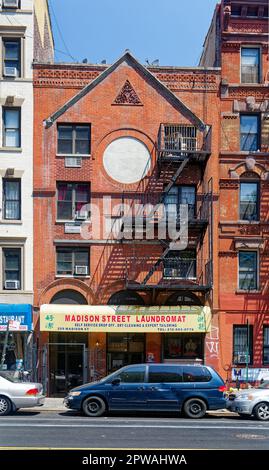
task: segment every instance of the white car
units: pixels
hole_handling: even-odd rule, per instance
[[[269,421],[269,380],[266,380],[257,387],[239,391],[235,393],[231,393],[228,398],[227,403],[227,409],[233,412],[237,412],[241,416],[254,415],[255,418],[262,421]]]
[[[45,397],[43,394],[43,389],[42,384],[38,383],[27,382],[23,382],[19,381],[10,375],[6,373],[0,372],[0,416],[4,416],[16,411],[20,408],[28,408],[38,406],[42,406],[44,403]]]

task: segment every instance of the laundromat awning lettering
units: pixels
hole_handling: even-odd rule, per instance
[[[209,307],[188,306],[164,307],[117,306],[95,306],[61,305],[42,305],[40,315],[40,331],[63,332],[136,332],[152,332],[177,333],[175,332],[205,333],[211,331],[211,311]]]

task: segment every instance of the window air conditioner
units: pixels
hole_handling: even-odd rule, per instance
[[[3,2],[2,6],[5,8],[19,8],[19,0],[3,0]]]
[[[6,280],[5,283],[5,289],[10,290],[19,290],[20,288],[20,281],[16,280]]]
[[[66,157],[65,160],[65,167],[68,168],[81,168],[82,164],[82,158],[80,157]]]
[[[75,215],[75,219],[80,220],[87,220],[88,216],[88,213],[85,211],[76,211]]]
[[[75,273],[76,275],[80,275],[84,276],[88,274],[88,266],[75,266]]]
[[[9,77],[17,77],[17,68],[15,67],[5,67],[4,70],[4,76]]]
[[[241,354],[239,355],[238,356],[238,363],[243,364],[247,362],[249,363],[250,361],[250,356],[246,354]]]

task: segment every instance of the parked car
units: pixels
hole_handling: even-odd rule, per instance
[[[262,421],[269,421],[269,380],[266,380],[257,387],[243,390],[233,393],[229,394],[227,402],[227,409],[233,412],[237,412],[241,416],[249,416],[254,415],[255,418]]]
[[[224,394],[226,388],[222,379],[213,368],[200,365],[148,364],[139,364],[124,367],[97,382],[87,384],[72,389],[64,400],[66,407],[83,412],[88,417],[98,417],[109,411],[156,411],[183,412],[188,418],[203,418],[207,410],[214,410],[226,408],[226,401]]]
[[[44,403],[45,397],[43,394],[43,389],[42,384],[36,383],[26,382],[22,382],[15,378],[11,375],[7,373],[0,372],[0,416],[4,416],[16,411],[20,408],[28,408],[36,406],[42,406]]]

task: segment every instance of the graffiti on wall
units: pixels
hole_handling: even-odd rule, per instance
[[[213,326],[212,327],[211,331],[206,337],[206,342],[207,358],[210,359],[217,359],[219,356],[219,327]]]

